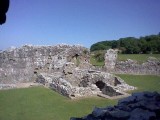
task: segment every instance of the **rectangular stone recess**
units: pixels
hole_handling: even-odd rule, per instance
[[[115,90],[111,87],[106,85],[103,81],[98,81],[95,83],[98,88],[99,88],[102,93],[103,94],[107,95],[111,97],[120,95],[124,95],[121,93],[115,91],[117,90]]]

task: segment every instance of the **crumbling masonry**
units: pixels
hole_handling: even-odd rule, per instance
[[[16,48],[0,52],[0,88],[3,89],[3,88],[16,87],[16,84],[19,83],[36,82],[41,84],[52,89],[65,96],[72,98],[87,96],[97,95],[108,98],[115,98],[129,95],[124,91],[136,89],[134,87],[130,86],[125,83],[122,79],[112,74],[106,72],[98,71],[92,69],[93,66],[90,63],[90,55],[89,50],[81,46],[72,45],[74,46],[67,45],[47,46],[32,46],[26,45],[20,48]]]
[[[106,71],[111,73],[126,74],[130,74],[151,75],[160,75],[160,59],[155,58],[153,57],[149,57],[147,61],[142,63],[138,63],[138,62],[134,60],[128,59],[125,61],[118,61],[117,58],[117,50],[110,49],[106,52],[105,57],[105,69]]]

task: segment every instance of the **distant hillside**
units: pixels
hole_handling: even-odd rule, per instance
[[[157,35],[151,35],[138,38],[132,37],[121,38],[118,40],[109,40],[98,42],[92,45],[91,44],[90,50],[91,52],[99,50],[106,50],[110,48],[115,49],[119,49],[122,53],[129,54],[135,54],[144,53],[142,54],[151,53],[160,53],[160,33]]]

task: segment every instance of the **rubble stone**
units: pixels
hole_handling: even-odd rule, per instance
[[[107,50],[107,51],[105,55],[105,67],[107,71],[107,72],[111,72],[115,70],[115,67],[117,59],[117,51],[112,49],[111,49]]]
[[[107,72],[98,71],[92,69],[92,65],[90,63],[90,54],[88,49],[81,46],[60,45],[54,46],[30,46],[26,45],[20,48],[15,48],[8,50],[0,52],[0,84],[13,84],[27,82],[34,82],[34,81],[54,90],[63,95],[71,98],[75,98],[79,97],[96,95],[107,98],[111,98],[117,96],[128,95],[124,92],[128,90],[133,90],[136,88],[126,84],[122,79],[114,75]],[[110,53],[115,52],[112,50],[107,54],[109,55],[111,54],[109,61],[112,66],[115,66],[111,63],[114,63],[116,58],[115,54],[114,56]]]
[[[68,45],[47,46],[37,46],[25,45],[19,48],[15,48],[3,51],[0,52],[0,83],[6,83],[4,84],[10,83],[29,82],[34,81],[36,77],[34,75],[42,72],[53,73],[51,72],[63,71],[63,68],[67,61],[68,62],[72,62],[76,65],[78,60],[80,65],[82,62],[87,64],[89,60],[89,51],[88,49],[81,46],[75,45],[72,46]],[[72,60],[76,59],[75,60],[75,61]]]
[[[138,63],[138,62],[134,60],[128,59],[125,61],[118,61],[117,58],[117,50],[110,49],[108,50],[107,51],[105,55],[105,71],[113,73],[122,74],[134,74],[151,75],[159,75],[160,73],[160,60],[153,57],[149,57],[147,61],[142,63]]]
[[[128,59],[127,61],[117,61],[115,67],[115,71],[116,73],[135,74],[142,74],[159,75],[160,73],[160,60],[157,59],[152,57],[149,57],[147,61],[143,63],[141,63],[141,64],[136,61]]]

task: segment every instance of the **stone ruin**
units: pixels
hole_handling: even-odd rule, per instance
[[[63,65],[67,62],[71,62],[82,67],[88,67],[85,64],[89,58],[89,54],[87,49],[83,47],[79,46],[60,45],[54,46],[32,46],[26,45],[20,48],[13,48],[5,51],[1,51],[0,54],[0,83],[14,83],[25,82],[34,81],[36,76],[36,74],[38,74],[42,72],[50,73],[57,72],[62,72],[63,68]]]
[[[121,78],[107,72],[98,71],[91,68],[93,67],[90,63],[90,54],[89,50],[81,46],[74,45],[72,46],[68,45],[46,46],[32,46],[26,45],[20,48],[15,48],[0,52],[0,89],[7,88],[5,89],[12,88],[17,88],[16,84],[32,82],[38,83],[54,90],[61,94],[70,98],[74,98],[86,96],[91,96],[96,95],[107,98],[116,98],[126,96],[128,96],[128,94],[124,92],[130,90],[135,90],[135,87],[130,86],[124,82]],[[111,60],[108,62],[112,62]]]
[[[146,62],[140,63],[138,63],[138,62],[134,60],[128,59],[125,61],[117,61],[115,68],[115,72],[121,74],[136,74],[140,75],[138,74],[143,75],[160,75],[160,60],[156,58],[152,57],[149,57]]]
[[[117,53],[118,51],[116,50],[110,49],[106,52],[105,57],[105,71],[113,73],[122,74],[132,74],[149,75],[160,75],[160,59],[155,58],[153,57],[149,57],[147,61],[142,63],[138,63],[138,62],[134,60],[128,59],[125,61],[118,61],[117,58]]]
[[[107,49],[107,53],[106,51],[104,58],[105,56],[105,67],[108,72],[111,72],[115,71],[115,68],[117,60],[118,55],[117,54],[117,50],[109,49],[108,51]]]
[[[38,74],[38,78],[37,78],[36,82],[40,83],[60,93],[61,94],[70,98],[75,98],[85,96],[91,96],[96,95],[107,98],[116,98],[124,96],[128,96],[128,94],[124,91],[136,89],[135,88],[126,84],[123,80],[118,77],[113,75],[113,74],[97,71],[95,71],[88,69],[81,69],[77,67],[75,67],[73,63],[66,63],[64,70],[61,74],[61,72],[55,72],[51,74],[46,73],[42,73]]]

